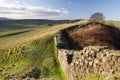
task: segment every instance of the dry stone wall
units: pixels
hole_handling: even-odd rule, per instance
[[[69,42],[66,37],[67,37],[67,33],[71,30],[76,28],[80,28],[85,26],[91,23],[88,23],[83,25],[78,25],[64,29],[61,30],[56,33],[56,42],[58,58],[62,67],[63,70],[67,78],[67,80],[74,80],[74,78],[79,78],[95,75],[101,75],[105,76],[113,74],[120,74],[120,51],[118,50],[110,50],[106,47],[108,46],[91,46],[85,47],[81,50],[80,51],[68,50],[70,49],[69,46]]]

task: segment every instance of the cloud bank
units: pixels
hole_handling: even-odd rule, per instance
[[[50,7],[33,6],[31,5],[23,4],[16,0],[12,0],[15,2],[11,2],[13,3],[6,1],[8,0],[0,0],[0,17],[7,17],[17,19],[59,19],[63,17],[68,14],[68,11],[65,9],[64,8],[58,9]]]

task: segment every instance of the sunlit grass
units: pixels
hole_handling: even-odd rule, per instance
[[[6,37],[0,38],[0,48],[2,48],[13,45],[18,44],[20,44],[32,41],[42,37],[46,35],[52,34],[56,32],[57,30],[68,27],[69,26],[77,25],[85,22],[83,21],[79,21],[81,22],[70,23],[60,24],[52,26],[45,26],[41,28],[41,27],[36,28],[32,30],[29,32],[24,33],[22,34],[10,36]]]
[[[23,75],[24,69],[28,69],[31,67],[35,67],[39,68],[41,72],[40,73],[40,80],[51,80],[49,79],[58,80],[65,80],[65,77],[58,60],[56,55],[55,50],[54,35],[53,35],[56,31],[60,29],[79,24],[83,23],[85,22],[76,22],[74,23],[68,23],[51,26],[45,26],[41,28],[42,27],[30,28],[26,29],[16,30],[5,32],[1,32],[0,36],[1,35],[6,35],[13,34],[15,35],[6,36],[1,38],[0,39],[0,80],[4,80],[5,77],[13,76],[13,74],[21,74]],[[31,30],[31,31],[19,34],[15,34],[15,33],[21,32],[25,30]],[[25,77],[27,76],[25,75],[23,76]],[[51,33],[52,35],[50,35]],[[48,35],[50,36],[47,36]]]
[[[46,36],[43,38],[35,40],[28,44],[23,45],[13,46],[9,48],[0,50],[0,54],[3,56],[1,56],[0,61],[0,72],[1,70],[0,76],[0,80],[2,80],[9,75],[12,75],[18,73],[20,74],[22,70],[31,66],[39,68],[41,72],[40,75],[40,79],[45,79],[43,78],[49,79],[51,78],[57,80],[57,79],[64,80],[65,80],[65,78],[63,74],[59,63],[56,55],[55,50],[54,35],[48,35],[50,36]],[[3,53],[5,55],[2,55]]]

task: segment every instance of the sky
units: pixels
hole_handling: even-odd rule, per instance
[[[0,0],[0,17],[12,18],[15,19],[57,19],[55,20],[62,19],[89,19],[92,14],[96,12],[102,12],[107,20],[120,20],[120,0]]]

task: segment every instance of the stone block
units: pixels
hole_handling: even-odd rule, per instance
[[[117,61],[117,56],[112,56],[112,61],[115,61],[113,62]]]

